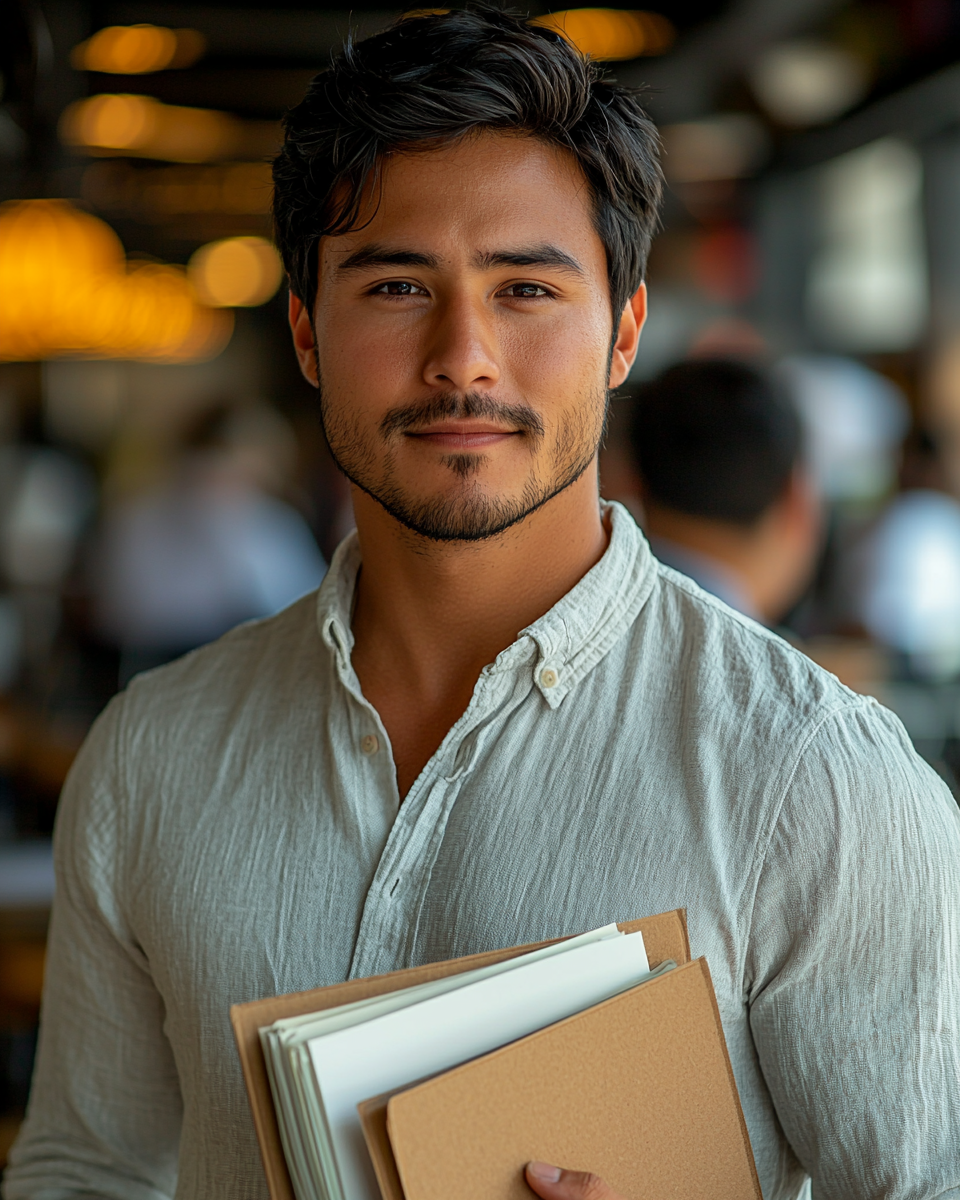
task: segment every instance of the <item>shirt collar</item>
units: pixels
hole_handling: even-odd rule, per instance
[[[544,615],[520,632],[518,639],[483,670],[488,675],[507,671],[532,670],[533,682],[551,708],[557,708],[572,688],[600,661],[636,618],[654,587],[657,563],[631,514],[619,503],[605,503],[602,509],[611,534],[608,546],[598,563]],[[347,670],[354,642],[351,626],[354,592],[361,558],[355,530],[338,546],[317,597],[317,618],[320,635]]]

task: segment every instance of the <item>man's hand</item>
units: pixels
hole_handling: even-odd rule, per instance
[[[531,1162],[526,1165],[525,1173],[526,1181],[536,1194],[546,1200],[625,1200],[597,1176],[589,1173],[565,1170],[543,1162]]]

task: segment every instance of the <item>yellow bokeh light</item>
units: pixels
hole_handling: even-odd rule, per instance
[[[197,31],[188,29],[177,30],[146,24],[128,26],[111,26],[103,29],[75,48],[71,55],[73,67],[99,72],[123,74],[144,74],[169,68],[188,66],[204,53],[205,41]]]
[[[161,105],[149,97],[137,95],[106,94],[92,97],[69,107],[62,123],[63,138],[71,144],[103,149],[142,150],[156,135],[159,120],[158,115]]]
[[[0,361],[31,361],[60,356],[118,358],[178,362],[211,358],[225,346],[232,330],[232,314],[200,305],[184,268],[154,263],[127,263],[119,240],[107,224],[61,200],[10,201],[0,206]]]
[[[561,34],[582,53],[596,60],[618,60],[663,53],[672,43],[675,37],[674,27],[667,18],[658,13],[598,8],[584,8],[557,12],[536,18],[530,23],[552,29]]]
[[[87,152],[98,153],[113,152],[176,162],[196,163],[229,158],[242,146],[243,126],[236,118],[220,111],[164,104],[148,96],[132,94],[100,94],[73,103],[65,110],[60,123],[60,136],[65,143]]]
[[[276,293],[283,275],[282,263],[274,246],[265,239],[257,237],[233,237],[210,243],[200,248],[191,259],[188,270],[199,297],[207,305],[222,307],[249,307],[263,304]]]

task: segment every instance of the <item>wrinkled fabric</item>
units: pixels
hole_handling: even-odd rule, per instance
[[[797,1197],[809,1172],[816,1199],[960,1197],[960,834],[957,809],[944,784],[914,753],[898,720],[872,699],[856,695],[782,641],[657,562],[626,511],[611,505],[611,543],[600,563],[481,673],[471,701],[400,806],[388,735],[352,672],[350,613],[360,554],[354,537],[343,544],[321,589],[276,617],[241,627],[211,646],[136,680],[98,720],[66,785],[55,838],[58,876],[38,1063],[30,1109],[6,1179],[6,1200],[99,1196],[125,1200],[260,1200],[267,1194],[228,1019],[230,1004],[686,907],[694,955],[707,955],[765,1198]]]

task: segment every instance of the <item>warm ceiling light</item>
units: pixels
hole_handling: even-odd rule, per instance
[[[174,30],[147,24],[129,26],[111,26],[103,29],[74,48],[71,57],[72,65],[78,69],[117,74],[144,74],[170,68],[189,66],[201,56],[205,49],[205,40],[199,32],[189,29]]]
[[[100,149],[141,150],[155,137],[158,129],[160,104],[149,97],[137,95],[107,94],[92,97],[69,107],[64,114],[60,130],[68,144]]]
[[[207,244],[199,249],[191,258],[188,270],[199,297],[205,304],[221,307],[248,307],[263,304],[276,293],[283,275],[282,263],[276,250],[270,242],[260,237],[234,237]]]
[[[561,34],[582,53],[596,60],[616,60],[663,53],[672,43],[675,37],[675,29],[667,18],[658,13],[598,8],[584,8],[562,11],[536,18],[530,23],[552,29]]]
[[[182,362],[214,357],[225,345],[232,329],[232,315],[200,305],[184,268],[153,263],[126,263],[121,242],[105,223],[61,200],[10,201],[0,206],[0,361],[35,361],[60,356],[133,359]]]
[[[70,104],[61,118],[60,135],[66,144],[94,153],[115,152],[175,162],[202,162],[230,158],[243,146],[245,125],[228,114],[212,110],[163,104],[147,95],[101,94]]]

